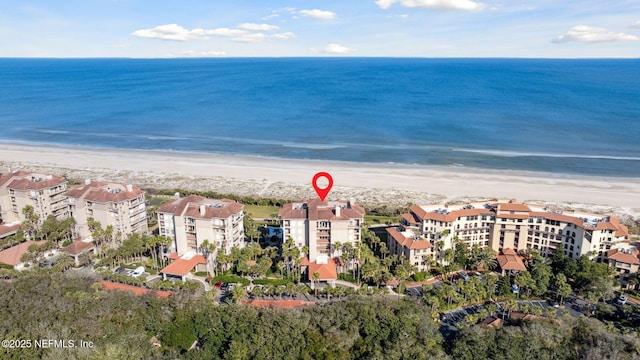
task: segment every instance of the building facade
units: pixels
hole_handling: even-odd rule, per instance
[[[160,235],[168,236],[174,240],[173,250],[181,256],[188,252],[202,252],[201,245],[206,240],[216,246],[216,251],[221,249],[228,255],[233,247],[242,248],[245,244],[245,239],[243,221],[244,216],[243,205],[235,201],[226,199],[220,200],[206,198],[201,196],[193,195],[182,198],[175,199],[162,205],[157,211],[159,230]]]
[[[403,215],[401,224],[406,227],[417,229],[436,246],[436,256],[442,256],[442,251],[453,247],[455,238],[471,247],[472,245],[490,246],[497,252],[507,249],[523,251],[530,247],[537,250],[544,256],[551,256],[556,248],[562,249],[567,256],[576,259],[584,254],[599,261],[606,261],[607,252],[614,244],[629,241],[629,230],[614,217],[557,210],[510,201],[491,201],[457,205],[412,206],[409,213]]]
[[[28,205],[32,206],[40,224],[50,215],[54,215],[58,219],[63,219],[69,216],[67,209],[66,197],[64,193],[67,189],[67,181],[62,177],[55,175],[50,175],[24,171],[17,171],[0,175],[0,223],[23,222],[25,218],[22,212],[23,208]]]
[[[279,212],[281,228],[283,229],[283,236],[285,240],[291,237],[296,245],[301,249],[306,246],[309,250],[308,259],[312,263],[321,256],[323,262],[330,257],[336,257],[340,255],[340,246],[335,246],[339,243],[344,245],[348,243],[354,245],[361,240],[361,230],[365,212],[363,208],[351,201],[321,201],[317,199],[298,203],[290,203],[283,206]]]
[[[86,180],[84,185],[66,192],[68,200],[68,212],[76,221],[76,230],[79,237],[86,238],[92,235],[88,225],[88,218],[92,218],[100,223],[103,229],[110,225],[114,228],[114,234],[120,234],[120,239],[124,239],[127,234],[134,233],[145,234],[149,231],[146,214],[146,205],[145,192],[139,188],[129,185],[107,182]]]
[[[614,245],[611,249],[607,251],[607,261],[609,266],[615,268],[617,277],[622,288],[629,286],[631,276],[638,273],[640,269],[640,252],[638,248],[638,244],[633,244],[626,242],[622,242]]]

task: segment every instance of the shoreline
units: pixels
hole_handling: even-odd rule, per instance
[[[638,216],[640,210],[640,178],[628,178],[534,172],[530,171],[482,169],[476,168],[380,163],[359,163],[346,161],[289,159],[244,155],[229,155],[178,151],[111,149],[53,145],[34,145],[0,141],[0,172],[21,168],[64,175],[80,180],[88,178],[132,183],[140,187],[215,191],[221,193],[292,199],[316,197],[310,183],[315,172],[327,171],[334,177],[334,187],[328,198],[353,198],[368,206],[402,207],[409,203],[428,204],[449,201],[479,200],[496,198],[541,203],[556,204],[560,207],[581,207],[595,211],[618,210],[614,212]]]

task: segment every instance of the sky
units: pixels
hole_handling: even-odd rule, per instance
[[[0,0],[0,57],[133,57],[137,58],[194,57],[306,57],[310,56],[393,57],[517,57],[540,58],[640,58],[640,0],[350,0],[296,1],[231,0]]]

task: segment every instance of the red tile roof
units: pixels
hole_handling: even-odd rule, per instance
[[[505,211],[524,212],[531,212],[531,209],[527,205],[520,203],[499,203],[498,206],[498,211]]]
[[[184,259],[182,258],[175,260],[170,264],[161,270],[161,274],[162,273],[170,275],[174,275],[183,276],[189,273],[193,268],[199,264],[206,264],[207,260],[201,255],[195,255],[189,259]]]
[[[184,198],[174,200],[164,204],[158,209],[157,213],[170,213],[176,216],[184,216],[196,218],[207,219],[221,218],[225,219],[235,214],[239,214],[243,209],[243,205],[235,201],[227,199],[219,200],[208,199],[204,197],[196,195],[191,195]],[[204,206],[204,215],[201,211],[202,206]]]
[[[339,220],[362,219],[365,212],[363,208],[356,204],[349,204],[345,201],[321,201],[318,199],[314,199],[305,202],[296,204],[292,203],[286,204],[279,210],[279,214],[282,219],[297,219],[322,220]],[[340,205],[340,216],[337,216],[335,207]]]
[[[516,254],[514,250],[510,249],[503,249],[501,254],[497,256],[497,260],[502,270],[524,271],[526,268],[520,256]]]
[[[51,175],[35,173],[24,171],[19,171],[10,173],[0,176],[0,186],[4,185],[8,188],[16,190],[39,190],[57,186],[66,182],[66,181],[63,177],[56,175]]]
[[[640,265],[640,252],[637,250],[632,250],[630,254],[625,252],[622,252],[621,249],[612,249],[607,252],[607,257],[608,259],[623,263]]]
[[[531,212],[529,217],[538,217],[547,219],[566,223],[570,224],[574,224],[581,227],[584,225],[584,220],[580,218],[573,216],[566,215],[549,212]]]
[[[419,225],[421,224],[421,220],[413,213],[404,213],[405,214],[402,214],[403,219],[404,219],[411,225]]]
[[[130,292],[140,296],[150,293],[160,297],[169,297],[173,294],[169,291],[153,290],[147,289],[130,285],[123,284],[106,281],[99,281],[99,283],[103,285],[107,290],[117,290]]]
[[[70,190],[64,194],[68,197],[101,203],[109,203],[107,202],[118,203],[124,201],[132,200],[145,193],[144,191],[137,187],[133,186],[132,191],[128,191],[126,185],[114,183],[98,181],[94,181],[81,187]]]
[[[386,228],[387,233],[392,236],[395,241],[402,246],[411,249],[427,249],[432,248],[431,242],[423,237],[420,237],[420,240],[416,240],[412,237],[407,236],[399,231],[395,228]]]
[[[14,266],[21,263],[20,258],[23,254],[28,253],[28,247],[33,244],[37,244],[40,245],[46,242],[44,241],[37,242],[33,241],[26,241],[19,244],[4,250],[0,252],[0,263],[2,263]]]
[[[322,281],[333,280],[337,279],[337,267],[335,261],[332,259],[328,259],[328,264],[317,264],[317,262],[311,262],[309,265],[308,280],[313,281],[313,274],[317,272],[320,275],[319,280]]]
[[[93,248],[94,244],[93,241],[88,242],[82,241],[75,241],[69,245],[59,250],[62,251],[74,256],[79,255],[85,251],[89,249]]]
[[[3,238],[14,234],[19,230],[21,229],[21,224],[17,223],[19,224],[10,224],[12,225],[6,224],[0,225],[0,238]]]
[[[480,324],[492,327],[497,327],[501,325],[502,321],[500,318],[493,316],[489,316],[480,322]]]

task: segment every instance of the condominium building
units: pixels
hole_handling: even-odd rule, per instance
[[[365,210],[353,201],[321,201],[317,198],[309,201],[285,204],[279,211],[280,220],[284,239],[291,237],[296,245],[301,249],[305,246],[309,248],[308,261],[313,262],[320,258],[324,262],[330,257],[340,256],[340,250],[336,243],[345,244],[349,243],[353,245],[361,240],[361,228],[364,218]]]
[[[431,262],[434,258],[433,250],[433,246],[430,241],[414,229],[406,228],[401,225],[394,228],[387,228],[387,246],[390,254],[403,255],[419,272],[428,271],[430,268]]]
[[[24,171],[17,171],[0,175],[0,222],[10,223],[16,221],[24,221],[23,208],[28,205],[32,206],[41,224],[49,215],[53,215],[60,220],[69,216],[66,207],[66,198],[64,193],[67,189],[67,182],[62,176],[44,174]]]
[[[632,244],[628,242],[622,242],[613,245],[612,249],[607,251],[607,261],[610,267],[614,267],[616,270],[617,276],[621,286],[626,287],[629,283],[630,276],[639,272],[640,268],[640,252],[638,248],[638,244]]]
[[[226,199],[220,200],[206,198],[201,196],[193,195],[182,198],[178,195],[176,199],[162,205],[157,211],[159,230],[160,235],[164,235],[174,239],[174,250],[181,256],[188,252],[202,252],[201,245],[206,239],[210,243],[215,244],[217,250],[222,249],[226,254],[230,254],[232,247],[243,248],[245,243],[243,220],[244,216],[243,205],[235,201]]]
[[[460,205],[411,206],[409,213],[403,215],[402,225],[419,229],[432,242],[440,241],[442,250],[453,247],[453,239],[456,238],[469,245],[491,246],[496,252],[507,248],[519,251],[529,248],[538,249],[543,256],[550,256],[557,247],[563,249],[566,255],[573,258],[579,258],[582,254],[603,262],[606,258],[606,252],[616,243],[629,240],[629,230],[614,217],[551,209],[545,207],[507,201],[490,200],[491,201]]]
[[[120,234],[119,239],[123,239],[128,234],[133,233],[146,234],[148,230],[146,207],[145,192],[139,188],[129,185],[99,181],[91,181],[87,179],[83,186],[67,191],[69,214],[75,218],[77,235],[83,238],[89,237],[91,232],[88,226],[88,218],[92,218],[100,223],[103,229],[110,225],[114,228],[114,234]]]

